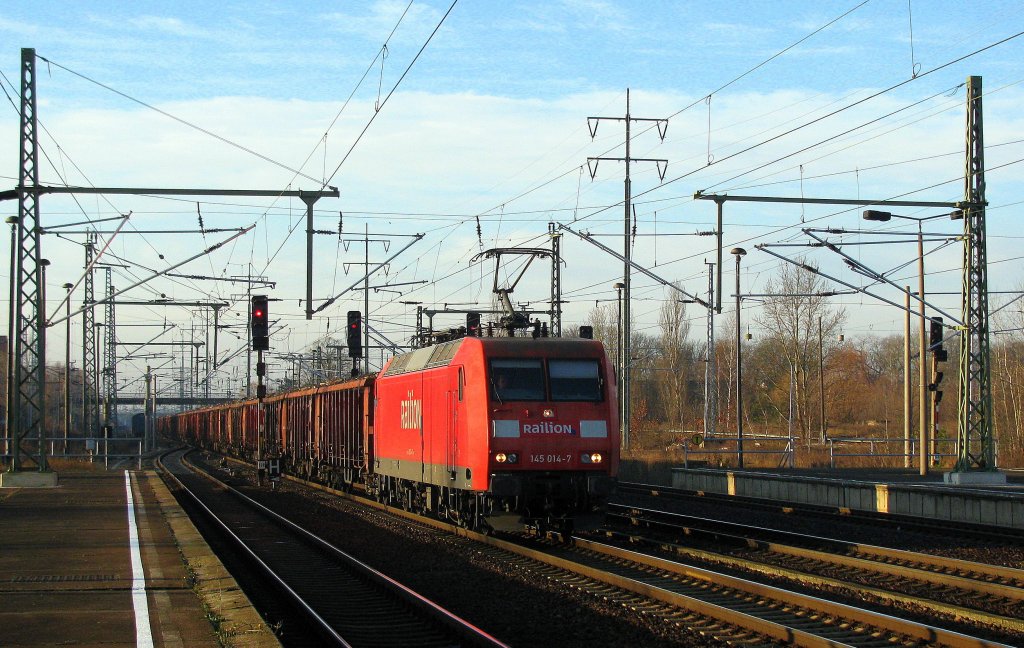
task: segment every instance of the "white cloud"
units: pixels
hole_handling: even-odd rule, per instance
[[[338,211],[345,212],[346,235],[358,236],[366,223],[378,235],[426,232],[428,237],[392,263],[388,282],[431,280],[430,286],[406,288],[403,296],[382,293],[372,296],[374,317],[384,317],[396,338],[411,321],[402,299],[428,303],[488,301],[492,266],[468,266],[479,247],[473,215],[481,214],[482,246],[547,245],[547,221],[569,221],[577,205],[581,218],[611,205],[577,226],[600,235],[622,231],[622,164],[603,162],[594,181],[575,169],[593,155],[621,156],[622,122],[603,123],[593,144],[586,129],[587,114],[621,115],[625,97],[604,92],[526,99],[471,93],[398,92],[331,183],[340,187],[342,198],[319,201],[316,229],[337,228]],[[689,233],[714,227],[714,204],[690,200],[694,191],[708,187],[755,195],[888,198],[957,176],[963,164],[958,156],[868,170],[872,167],[962,148],[962,97],[933,100],[931,110],[949,104],[948,111],[916,123],[910,113],[758,170],[751,170],[911,102],[908,97],[886,96],[728,160],[728,156],[846,104],[868,91],[840,94],[788,90],[724,93],[712,102],[711,149],[718,163],[707,166],[708,114],[703,103],[673,118],[664,144],[652,132],[637,136],[631,153],[637,157],[670,159],[668,178],[687,177],[659,189],[651,163],[632,167],[640,233],[654,233],[655,211],[659,233]],[[147,110],[81,110],[63,104],[43,112],[41,119],[88,177],[69,176],[73,184],[282,189],[293,179],[290,173]],[[334,102],[288,101],[240,96],[159,104],[160,108],[293,167],[314,153],[305,171],[316,178],[332,171],[373,112],[373,98],[359,98],[349,107],[323,147],[316,144],[338,107]],[[273,201],[236,198],[202,200],[205,227],[238,227],[257,222],[257,231],[184,269],[191,272],[240,274],[251,261],[258,272],[286,238],[288,227],[297,227],[266,273],[279,284],[273,294],[289,296],[277,311],[289,319],[294,348],[324,332],[325,319],[307,327],[296,298],[305,294],[304,204],[296,198]],[[801,241],[801,214],[809,226],[860,228],[858,208],[731,203],[726,205],[726,244],[748,247],[746,286],[756,292],[779,263],[753,246],[758,242]],[[621,263],[568,235],[563,241],[567,322],[579,322],[619,276]],[[694,293],[706,287],[704,260],[714,258],[711,238],[637,238],[634,258]],[[92,218],[132,211],[138,229],[195,229],[198,218],[194,199],[159,200],[112,195],[111,204],[90,196],[80,202]],[[363,247],[343,248],[334,236],[316,237],[315,294],[318,302],[354,282]],[[228,235],[146,236],[166,261],[160,261],[140,236],[125,235],[111,249],[123,258],[155,266],[175,262]],[[990,144],[1024,138],[1024,123],[1018,117],[1021,90],[1011,87],[986,98],[986,139]],[[81,250],[48,237],[45,244],[54,286],[78,278]],[[670,115],[695,99],[675,92],[634,92],[633,116]],[[989,191],[995,205],[1022,199],[1020,166],[989,174]],[[855,251],[874,268],[888,269],[909,258],[905,248],[872,246]],[[1010,257],[1007,233],[1013,210],[1004,210],[991,220],[990,258]],[[547,299],[547,267],[536,267],[517,289],[516,298],[537,302]],[[71,200],[46,195],[42,202],[46,224],[82,219]],[[825,269],[858,284],[835,258],[819,248],[802,250]],[[955,183],[911,196],[925,200],[955,200],[962,189]],[[1021,158],[1021,144],[992,150],[990,165]],[[196,298],[195,287],[160,282],[158,290],[179,298]],[[928,260],[935,269],[958,264],[956,248]],[[654,322],[657,302],[637,302],[641,324]],[[935,277],[932,289],[956,291],[956,272]],[[851,316],[875,322],[878,312],[869,300]],[[660,299],[661,290],[638,278],[638,296]],[[43,147],[64,170],[71,169],[44,137]],[[207,295],[231,297],[232,286],[209,286]],[[327,312],[331,317],[358,304],[344,299]],[[7,169],[17,168],[14,152],[4,149]],[[311,180],[299,179],[290,188],[316,189]],[[602,238],[610,248],[621,250],[621,239]],[[0,125],[12,133],[17,127],[8,115]],[[1020,282],[1019,269],[999,281]],[[744,190],[737,187],[781,181],[787,182]],[[51,182],[55,174],[44,161],[44,177]],[[391,251],[407,240],[395,236]],[[370,253],[382,261],[382,246]]]
[[[412,31],[417,33],[429,27],[431,30],[440,17],[436,10],[427,6],[415,4],[408,8],[408,12],[403,19],[402,16],[410,3],[397,0],[379,0],[370,5],[366,12],[359,14],[340,12],[331,12],[323,15],[322,19],[329,27],[341,33],[355,34],[365,38],[382,42],[402,18],[402,23],[398,31]]]

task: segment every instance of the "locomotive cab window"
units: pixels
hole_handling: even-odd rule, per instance
[[[590,401],[594,402],[602,400],[602,392],[597,360],[553,360],[548,361],[551,395],[551,399],[555,401]]]
[[[544,370],[540,359],[495,359],[490,361],[490,380],[492,397],[500,401],[536,401],[545,400]]]

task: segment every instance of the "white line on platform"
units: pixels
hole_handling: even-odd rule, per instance
[[[136,645],[141,648],[152,648],[154,644],[150,625],[145,575],[140,550],[130,472],[126,470],[125,474],[129,530],[129,540],[133,580],[132,585],[132,597],[135,615],[136,637]]]

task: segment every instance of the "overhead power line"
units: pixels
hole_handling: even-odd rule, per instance
[[[154,111],[187,127],[202,133],[228,145],[290,172],[319,184],[319,180],[272,158],[200,126],[125,93],[43,56],[37,55],[38,58],[71,74],[105,89],[132,102]]]
[[[459,0],[454,0],[419,50],[407,66],[399,78],[383,100],[375,107],[375,111],[363,129],[357,137],[329,177],[324,179],[322,188],[327,186],[334,178],[379,114],[430,43],[456,5]]]

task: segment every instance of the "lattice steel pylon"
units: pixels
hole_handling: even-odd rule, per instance
[[[117,413],[116,330],[115,317],[114,290],[112,275],[112,268],[106,266],[105,296],[106,294],[104,327],[105,335],[103,373],[105,406],[104,424],[112,426],[116,430],[118,421]]]
[[[963,210],[964,229],[962,307],[964,327],[960,337],[959,388],[958,459],[953,472],[996,471],[993,433],[989,341],[984,162],[982,110],[982,77],[970,76],[967,81],[965,186]]]
[[[704,405],[705,437],[712,437],[716,434],[718,411],[718,402],[717,367],[716,362],[714,308],[709,306],[707,316],[707,330],[706,335],[707,345],[705,371],[705,401]],[[708,296],[708,305],[715,304],[715,263],[707,263],[709,273]]]
[[[98,411],[95,404],[98,387],[95,379],[97,372],[97,364],[94,307],[95,300],[94,289],[94,273],[91,267],[95,256],[98,235],[93,230],[86,234],[85,258],[84,297],[83,303],[84,309],[82,313],[83,318],[82,413],[82,420],[85,427],[84,436],[88,438],[96,438],[98,427]]]
[[[36,98],[35,50],[26,48],[22,50],[21,71],[20,164],[18,188],[19,218],[17,225],[15,276],[12,313],[14,338],[9,344],[12,384],[8,386],[7,425],[10,440],[11,472],[17,472],[23,468],[26,461],[35,461],[39,471],[47,471],[45,432],[45,309],[42,300],[42,270],[40,248],[38,174],[38,151]],[[33,457],[26,442],[35,435],[37,442],[37,455]]]
[[[562,318],[562,296],[560,267],[561,263],[560,242],[562,234],[558,231],[555,223],[548,223],[548,232],[552,245],[551,290],[551,336],[558,338],[562,336],[561,330]]]

